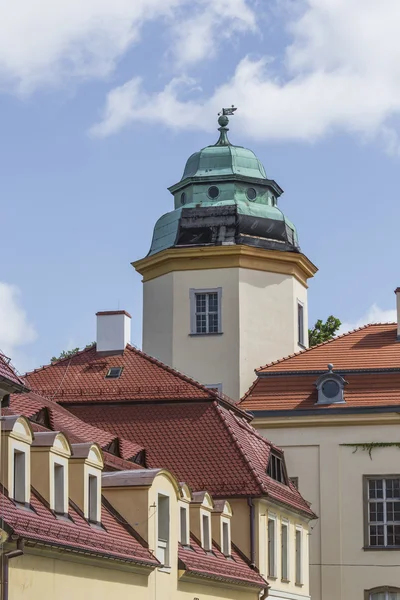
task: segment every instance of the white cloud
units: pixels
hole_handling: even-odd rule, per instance
[[[316,140],[334,131],[356,132],[366,139],[378,137],[390,152],[399,153],[399,138],[389,120],[400,112],[400,37],[397,32],[400,19],[400,3],[395,0],[306,0],[295,11],[286,13],[287,27],[291,40],[286,49],[283,63],[279,64],[268,55],[261,58],[244,57],[239,63],[232,77],[207,97],[198,92],[188,100],[182,93],[182,89],[171,84],[158,93],[146,95],[138,79],[112,91],[107,99],[102,122],[97,128],[97,133],[110,134],[135,121],[144,119],[161,122],[176,129],[188,126],[188,119],[192,126],[203,127],[209,116],[224,105],[237,104],[240,109],[234,128],[256,138]],[[196,48],[192,49],[189,41],[188,56],[190,60],[196,60]],[[161,97],[168,107],[173,107],[176,112],[172,115],[161,107]],[[199,54],[204,55],[204,48],[200,47]]]
[[[363,326],[367,324],[376,323],[380,323],[397,322],[397,314],[396,309],[390,309],[386,310],[382,309],[374,303],[368,310],[360,319],[353,323],[349,322],[343,323],[340,328],[338,334],[341,334]]]
[[[15,88],[20,92],[28,93],[40,86],[51,84],[58,84],[71,79],[87,79],[107,76],[115,67],[116,63],[134,43],[139,41],[142,27],[146,22],[164,17],[166,27],[175,32],[175,37],[170,40],[175,50],[176,59],[183,64],[185,61],[194,62],[196,52],[199,58],[204,57],[204,52],[194,47],[197,43],[204,43],[193,19],[186,16],[189,11],[191,15],[199,13],[199,19],[207,22],[204,33],[215,34],[215,24],[224,20],[224,30],[228,36],[242,28],[254,26],[254,17],[245,0],[59,0],[16,0],[12,2],[0,0],[0,81],[6,91]],[[187,25],[187,35],[182,35],[184,25]],[[214,45],[222,37],[214,35]]]
[[[15,286],[0,281],[0,348],[13,362],[21,371],[24,368],[26,359],[25,355],[21,352],[20,348],[36,339],[37,335],[33,326],[28,320],[26,313],[20,303],[20,290]]]

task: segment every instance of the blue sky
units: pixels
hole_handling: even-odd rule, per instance
[[[47,363],[53,354],[95,340],[95,311],[122,307],[132,314],[133,342],[141,346],[141,280],[129,263],[147,254],[155,220],[173,207],[167,187],[179,181],[188,155],[217,140],[216,117],[223,105],[239,107],[230,124],[230,141],[253,148],[271,177],[285,189],[279,206],[298,227],[301,248],[320,269],[309,288],[310,321],[336,314],[349,328],[369,321],[394,320],[394,290],[400,283],[398,264],[399,183],[400,161],[398,133],[400,102],[400,43],[395,24],[400,20],[400,5],[392,0],[312,0],[302,2],[238,0],[88,0],[83,4],[77,0],[36,0],[34,12],[28,0],[4,5],[0,34],[0,138],[3,264],[0,279],[0,346],[20,371]]]

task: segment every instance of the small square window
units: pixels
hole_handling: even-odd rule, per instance
[[[123,368],[121,367],[111,367],[108,371],[105,377],[105,378],[114,379],[120,378]]]

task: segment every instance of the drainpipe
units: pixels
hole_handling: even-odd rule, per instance
[[[250,567],[254,569],[255,567],[255,509],[252,498],[248,496],[248,504],[250,508],[250,563]]]
[[[24,552],[24,540],[18,537],[17,544],[17,549],[7,552],[2,555],[3,563],[2,573],[3,583],[3,591],[2,600],[8,600],[9,568],[9,560],[16,557],[21,556]]]

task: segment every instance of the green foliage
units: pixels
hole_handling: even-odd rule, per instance
[[[316,322],[313,329],[309,329],[309,346],[311,347],[323,342],[330,340],[334,337],[342,322],[337,318],[331,315],[327,319],[325,323],[320,319]]]
[[[53,356],[51,359],[51,363],[53,363],[59,360],[69,358],[75,354],[81,349],[78,347],[73,349],[65,351],[62,351],[58,357]],[[86,344],[85,349],[92,347],[95,343],[95,342],[90,343],[92,344]]]
[[[369,443],[361,443],[341,444],[344,446],[350,447],[354,447],[353,454],[357,452],[359,448],[363,451],[367,451],[371,460],[372,460],[372,453],[373,449],[379,448],[396,447],[400,449],[400,442],[371,442]]]

